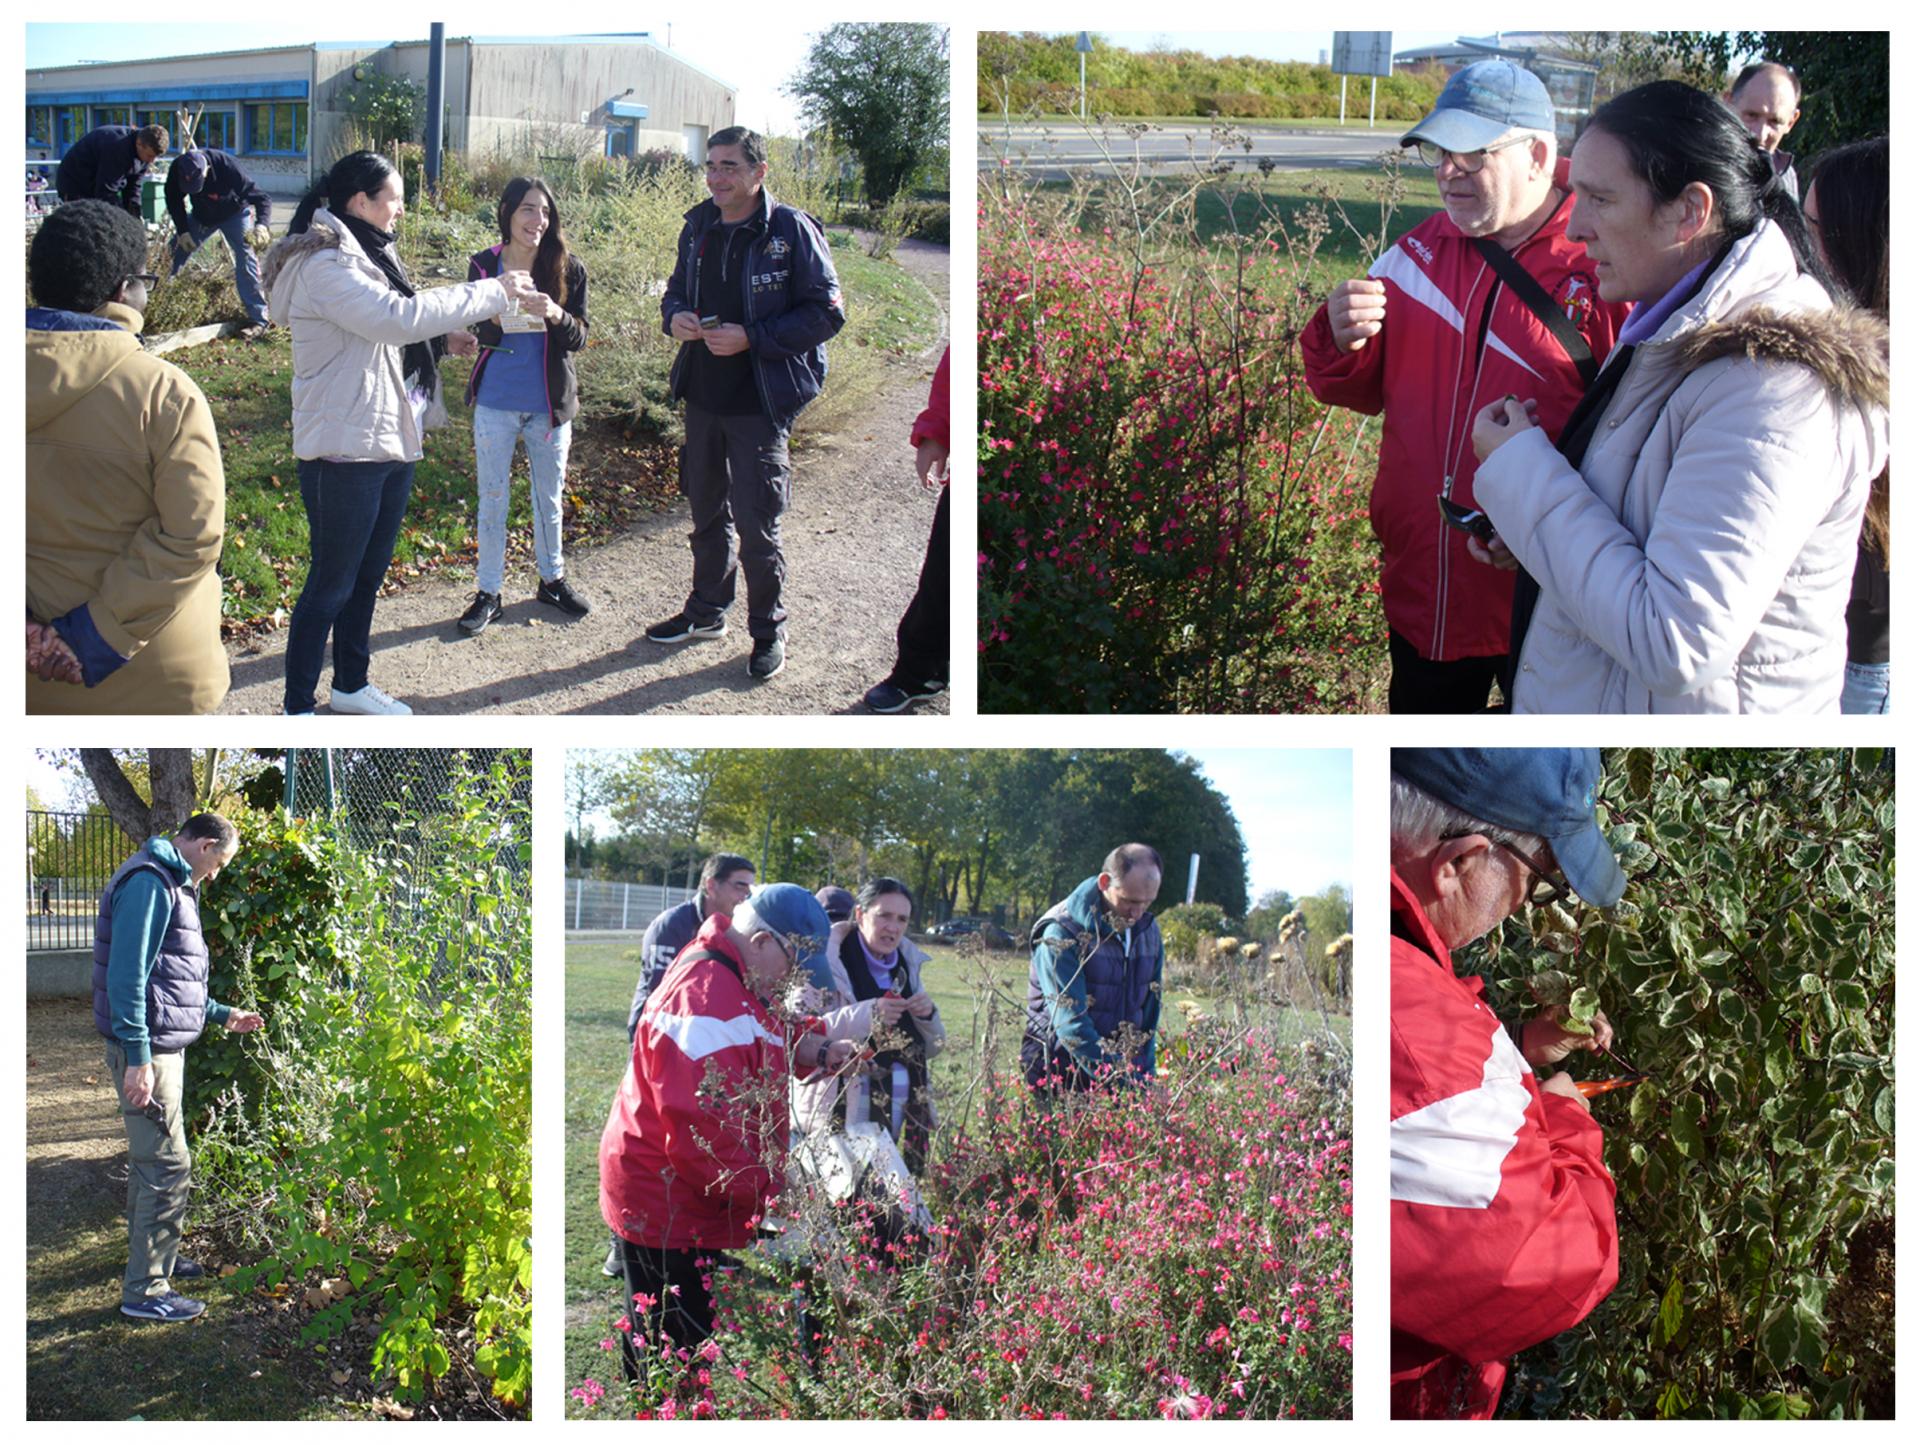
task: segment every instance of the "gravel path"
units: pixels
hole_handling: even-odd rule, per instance
[[[475,639],[460,634],[455,622],[472,597],[471,575],[421,583],[380,601],[373,624],[373,680],[420,713],[642,713],[794,714],[865,713],[860,696],[892,667],[895,629],[916,585],[936,499],[918,487],[908,438],[946,339],[950,257],[946,248],[907,241],[894,256],[936,296],[943,313],[942,335],[926,354],[897,363],[876,402],[836,434],[809,434],[795,450],[791,507],[784,520],[789,632],[786,670],[764,685],[749,678],[743,583],[724,639],[669,648],[646,642],[642,629],[679,609],[692,576],[684,507],[671,509],[616,540],[569,554],[567,574],[596,610],[574,621],[531,600],[538,578],[527,565],[508,570],[503,617]],[[277,714],[282,707],[285,630],[230,645],[232,685],[223,714]],[[946,713],[945,695],[913,710]]]

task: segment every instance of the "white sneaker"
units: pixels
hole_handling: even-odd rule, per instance
[[[331,693],[329,704],[335,714],[411,716],[411,707],[389,695],[370,681],[358,691],[347,692],[336,689]]]

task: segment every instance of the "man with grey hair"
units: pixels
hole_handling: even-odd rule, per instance
[[[1750,64],[1740,71],[1724,99],[1767,155],[1780,182],[1797,201],[1800,196],[1792,155],[1780,147],[1800,117],[1801,80],[1789,66],[1765,60]]]
[[[1036,1093],[1085,1090],[1097,1082],[1152,1083],[1156,1073],[1155,1037],[1160,1013],[1164,953],[1158,924],[1149,914],[1161,887],[1162,863],[1158,852],[1144,843],[1126,843],[1109,853],[1100,871],[1037,919],[1030,931],[1031,957],[1027,1020],[1022,1045],[1023,1073]]]
[[[1307,380],[1320,401],[1372,415],[1386,412],[1370,516],[1382,549],[1381,596],[1389,627],[1391,712],[1482,712],[1507,659],[1514,587],[1511,555],[1495,541],[1489,567],[1469,550],[1473,514],[1471,422],[1477,408],[1512,392],[1539,399],[1538,422],[1556,437],[1625,322],[1627,307],[1600,302],[1585,249],[1565,236],[1572,200],[1565,161],[1557,156],[1555,110],[1541,81],[1509,60],[1485,60],[1452,75],[1428,116],[1401,138],[1434,173],[1444,208],[1389,247],[1363,277],[1339,282],[1302,337]]]
[[[1456,974],[1452,953],[1491,931],[1518,908],[1554,902],[1572,892],[1600,907],[1619,902],[1626,880],[1593,816],[1600,755],[1587,749],[1394,749],[1392,756],[1392,863],[1391,1026],[1392,1414],[1397,1418],[1490,1417],[1499,1401],[1508,1356],[1568,1328],[1593,1310],[1619,1278],[1613,1183],[1602,1161],[1602,1135],[1572,1077],[1554,1068],[1576,1050],[1605,1050],[1613,1034],[1602,1014],[1588,1036],[1562,1029],[1563,1013],[1549,1009],[1511,1034],[1489,1007],[1481,978]]]

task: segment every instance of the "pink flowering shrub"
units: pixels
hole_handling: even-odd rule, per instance
[[[983,188],[979,219],[979,645],[983,710],[997,711],[1302,711],[1358,708],[1385,651],[1375,548],[1365,519],[1377,425],[1319,406],[1301,376],[1298,336],[1318,303],[1307,273],[1325,225],[1290,236],[1276,218],[1203,241],[1192,227],[1192,193],[1184,215],[1147,217],[1087,188],[1063,201],[1005,176]]]
[[[892,1237],[872,1206],[842,1204],[813,1226],[818,1247],[806,1263],[779,1267],[756,1255],[716,1277],[720,1331],[696,1353],[645,1340],[646,1376],[636,1393],[624,1385],[610,1339],[606,1371],[575,1386],[570,1413],[668,1418],[1330,1418],[1351,1414],[1351,1196],[1349,1114],[1344,1089],[1311,1078],[1312,1055],[1248,1046],[1229,1056],[1175,1058],[1155,1090],[1121,1087],[1036,1105],[1021,1082],[987,1074],[968,1117],[946,1129],[926,1186],[934,1224],[930,1237]],[[813,1339],[803,1351],[798,1326],[804,1318]]]

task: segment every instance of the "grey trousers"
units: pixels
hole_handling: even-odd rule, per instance
[[[169,1294],[189,1195],[191,1161],[182,1116],[184,1052],[153,1054],[154,1081],[152,1102],[142,1111],[128,1107],[123,1080],[128,1058],[118,1041],[106,1043],[106,1067],[115,1087],[128,1140],[128,1212],[129,1260],[123,1282],[123,1304]]]
[[[680,456],[680,488],[690,501],[693,583],[684,610],[693,621],[710,624],[721,619],[734,601],[737,572],[745,573],[749,634],[756,640],[785,639],[787,615],[781,600],[786,570],[780,540],[781,519],[789,500],[790,470],[787,432],[776,428],[762,415],[716,415],[689,404],[686,410],[686,441]]]

